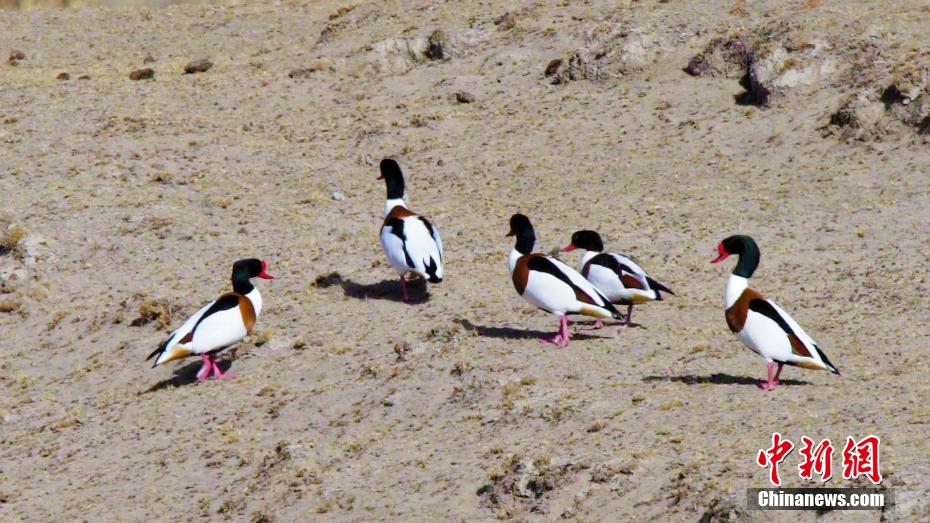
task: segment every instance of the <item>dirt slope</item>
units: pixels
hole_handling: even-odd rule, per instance
[[[517,519],[814,521],[816,513],[746,513],[745,488],[766,485],[754,458],[776,430],[793,440],[831,438],[840,449],[847,436],[881,435],[884,484],[897,490],[895,513],[825,513],[820,521],[928,518],[928,290],[928,149],[912,107],[928,95],[926,2],[867,3],[595,2],[486,2],[479,5],[391,0],[383,2],[277,2],[163,8],[0,11],[0,53],[18,48],[26,57],[0,65],[0,202],[8,249],[0,257],[0,520],[466,520]],[[575,229],[597,228],[610,249],[631,253],[679,295],[636,309],[641,328],[580,334],[562,351],[533,340],[558,322],[516,296],[507,274],[507,218],[516,211],[532,217],[543,252],[565,244]],[[843,373],[843,378],[789,367],[775,393],[755,388],[766,367],[728,333],[721,308],[727,268],[708,265],[718,241],[735,231],[754,235],[764,255],[753,285],[795,315]],[[192,383],[194,361],[150,369],[143,358],[184,318],[227,287],[230,263],[251,256],[267,259],[275,281],[258,281],[267,306],[254,332],[229,360],[239,377],[229,382]],[[384,195],[376,164],[384,156],[395,156],[406,169],[411,206],[431,218],[446,242],[446,280],[416,305],[405,305],[377,241]],[[772,89],[767,108],[742,104],[745,67],[693,77],[682,70],[716,38],[742,38],[755,52],[756,78]],[[881,100],[899,72],[888,60],[917,67],[901,97]],[[870,117],[852,127],[830,117],[853,98]],[[787,486],[800,486],[795,452],[782,467]],[[183,75],[184,65],[203,56],[214,63],[206,73]],[[131,71],[152,67],[154,80],[130,81]],[[885,61],[865,60],[870,44]]]

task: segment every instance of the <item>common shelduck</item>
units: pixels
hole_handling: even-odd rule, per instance
[[[381,161],[380,165],[381,179],[385,180],[387,195],[384,210],[385,217],[380,233],[381,244],[392,266],[399,272],[404,302],[410,302],[405,283],[407,275],[412,272],[418,274],[431,283],[440,283],[443,277],[443,245],[438,230],[425,218],[414,213],[408,209],[406,202],[406,188],[401,168],[395,160],[389,158]]]
[[[510,231],[507,236],[516,236],[515,246],[511,252],[508,261],[513,283],[518,293],[529,302],[537,307],[560,317],[560,328],[557,334],[549,338],[540,338],[540,341],[563,347],[567,345],[570,337],[567,314],[578,314],[600,318],[610,318],[621,319],[621,315],[613,306],[608,299],[580,274],[559,260],[546,254],[532,252],[536,239],[534,230],[530,221],[524,214],[514,214],[510,220]]]
[[[739,255],[738,262],[728,280],[725,293],[726,321],[731,331],[735,333],[743,344],[763,357],[767,361],[768,380],[759,385],[763,390],[772,390],[777,386],[780,373],[784,364],[819,370],[826,370],[838,375],[839,371],[830,361],[814,340],[779,306],[748,286],[748,281],[758,266],[760,259],[760,252],[755,241],[750,236],[736,235],[727,238],[718,244],[717,249],[719,256],[710,263],[719,263],[732,254]]]
[[[254,259],[244,259],[233,263],[232,279],[233,292],[224,294],[200,309],[162,343],[147,359],[157,357],[152,367],[178,359],[193,355],[200,355],[203,363],[196,377],[201,380],[216,378],[232,377],[229,373],[223,373],[215,361],[215,355],[243,339],[252,329],[262,310],[263,301],[260,292],[251,282],[250,278],[274,279],[266,271],[267,265],[265,261]]]
[[[620,326],[631,326],[631,316],[634,305],[652,301],[662,301],[662,292],[674,295],[672,290],[651,278],[639,264],[628,255],[606,252],[601,238],[596,231],[582,230],[574,233],[568,246],[562,249],[565,253],[577,249],[586,249],[579,266],[579,272],[610,300],[614,304],[627,305],[626,322]],[[594,328],[598,328],[602,325],[599,319]]]

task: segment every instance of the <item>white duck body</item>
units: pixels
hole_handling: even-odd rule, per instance
[[[661,299],[657,291],[651,287],[648,275],[641,266],[629,257],[618,253],[588,251],[582,257],[579,267],[579,272],[584,276],[613,303],[628,304],[638,304]]]
[[[385,219],[380,234],[380,242],[390,264],[402,275],[412,271],[433,283],[441,282],[443,277],[443,245],[438,230],[426,219],[410,211],[403,199],[388,199],[385,205]]]
[[[580,274],[559,260],[544,254],[534,254],[522,255],[515,247],[510,253],[508,263],[516,289],[528,302],[539,308],[556,315],[579,314],[600,318],[618,318],[619,314],[604,295]],[[579,292],[590,302],[579,299]],[[561,276],[549,271],[557,271]]]
[[[748,286],[748,279],[731,273],[727,282],[725,300],[728,324],[743,344],[761,356],[767,361],[838,373],[814,340],[808,335],[792,317],[774,302],[766,299]]]
[[[155,362],[154,366],[183,357],[217,352],[242,340],[251,330],[255,322],[261,313],[263,303],[261,295],[256,286],[251,291],[244,295],[236,293],[228,293],[204,306],[184,322],[182,326],[171,335],[159,349],[160,353]]]

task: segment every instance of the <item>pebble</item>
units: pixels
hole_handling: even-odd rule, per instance
[[[8,62],[14,65],[20,60],[24,60],[26,56],[21,50],[13,49],[9,56]]]
[[[334,200],[339,201],[343,201],[347,198],[346,197],[343,193],[339,192],[332,192],[330,197]]]
[[[55,78],[60,81],[65,81],[70,80],[70,74],[66,72],[62,72]]]
[[[184,70],[184,74],[191,74],[202,73],[207,71],[213,67],[213,63],[209,60],[204,58],[194,60],[187,64]]]
[[[545,69],[545,76],[550,76],[554,75],[562,64],[562,59],[552,59],[547,65]]]
[[[146,79],[150,79],[154,78],[154,70],[150,68],[144,68],[133,71],[134,72],[130,73],[129,78],[134,81]]]
[[[430,60],[442,60],[445,56],[445,46],[447,38],[446,34],[441,30],[435,30],[430,35],[428,39],[428,47],[425,54]]]
[[[494,25],[496,25],[499,31],[506,31],[512,29],[515,25],[515,19],[512,13],[508,12],[493,21]]]
[[[469,103],[473,103],[475,100],[475,96],[467,91],[460,91],[455,94],[456,100],[460,103],[468,104]]]

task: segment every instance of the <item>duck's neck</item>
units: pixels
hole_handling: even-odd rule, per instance
[[[239,278],[234,275],[232,281],[233,291],[239,294],[246,295],[253,291],[254,287],[248,277]]]
[[[257,287],[253,287],[251,291],[245,294],[247,298],[251,301],[254,309],[256,318],[261,314],[263,303],[262,297]]]
[[[510,253],[508,261],[509,269],[510,273],[512,274],[515,268],[518,259],[524,255],[515,248],[513,248]]]
[[[748,242],[743,246],[743,250],[739,257],[738,263],[733,271],[734,275],[747,279],[751,278],[754,272],[757,268],[760,262],[761,255],[757,247],[754,242]]]
[[[583,268],[589,261],[600,253],[596,251],[587,250],[583,255],[580,262],[580,267]]]
[[[748,278],[743,277],[735,274],[731,274],[728,279],[726,287],[725,298],[725,305],[728,310],[736,302],[748,286]]]
[[[386,216],[390,213],[392,209],[398,206],[402,207],[406,209],[407,205],[404,198],[396,198],[392,199],[387,199],[385,203],[384,214]]]

